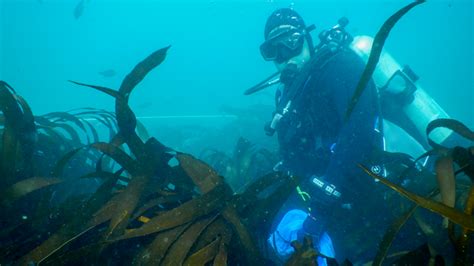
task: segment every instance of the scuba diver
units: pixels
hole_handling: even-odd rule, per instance
[[[267,135],[277,134],[281,161],[275,166],[274,171],[282,171],[301,179],[296,191],[287,201],[275,218],[267,242],[273,260],[282,262],[288,259],[293,251],[291,242],[295,240],[301,241],[304,235],[311,235],[316,248],[321,254],[341,261],[345,259],[356,261],[371,260],[390,220],[384,195],[388,188],[369,177],[358,167],[358,163],[368,166],[374,173],[384,175],[387,171],[377,150],[385,150],[387,145],[384,138],[385,131],[402,127],[414,144],[408,144],[413,154],[418,154],[428,147],[424,135],[426,124],[436,118],[448,116],[416,83],[417,77],[408,67],[402,68],[385,51],[380,58],[385,67],[376,69],[372,80],[368,83],[351,116],[345,121],[346,110],[366,64],[370,51],[372,39],[365,36],[353,38],[345,29],[348,19],[341,18],[337,25],[319,34],[320,44],[314,45],[310,32],[315,29],[314,25],[307,26],[300,15],[291,8],[283,8],[275,11],[268,17],[264,31],[265,40],[259,49],[265,61],[273,61],[279,71],[244,93],[248,95],[279,83],[275,98],[276,109],[272,120],[264,127]],[[440,129],[434,137],[440,143],[448,139],[449,133]],[[420,105],[429,107],[423,115],[412,115]],[[384,108],[383,115],[396,123],[382,121],[382,104]],[[326,265],[326,260],[318,256],[318,265]],[[401,113],[399,106],[403,106]]]
[[[363,216],[363,209],[382,199],[375,199],[375,183],[369,179],[357,168],[356,164],[369,159],[373,147],[381,143],[381,137],[374,127],[379,116],[377,97],[374,83],[370,82],[360,99],[354,113],[345,124],[344,117],[347,106],[365,66],[363,60],[348,47],[353,38],[342,31],[334,38],[322,37],[324,41],[315,49],[310,33],[314,26],[307,27],[301,16],[292,9],[285,8],[278,10],[271,14],[266,23],[264,33],[265,41],[260,47],[261,54],[265,60],[274,62],[280,74],[279,81],[282,85],[276,95],[276,110],[272,122],[266,126],[267,134],[277,133],[282,161],[277,165],[275,170],[287,172],[303,179],[299,189],[308,202],[308,208],[303,208],[298,194],[291,197],[277,219],[276,229],[268,241],[277,255],[283,259],[291,253],[291,247],[287,244],[297,238],[301,231],[314,236],[320,252],[329,257],[339,256],[350,257],[348,253],[339,249],[347,239],[339,238],[329,229],[329,235],[321,230],[327,228],[327,224],[336,221],[341,221],[341,230],[349,223],[361,226],[372,218]],[[343,28],[346,21],[341,20],[338,27]],[[301,230],[289,230],[295,227]]]

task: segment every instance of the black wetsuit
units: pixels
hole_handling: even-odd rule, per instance
[[[300,187],[311,195],[310,206],[322,229],[328,231],[333,240],[338,259],[353,256],[345,249],[351,249],[346,244],[351,231],[360,231],[353,230],[354,226],[360,229],[379,220],[372,217],[374,212],[379,212],[383,204],[382,193],[376,191],[382,187],[358,167],[356,163],[363,163],[367,166],[374,148],[381,145],[382,137],[374,128],[379,115],[376,90],[373,81],[369,82],[356,107],[348,121],[344,121],[345,113],[365,66],[362,60],[348,48],[334,53],[328,52],[322,55],[316,54],[291,83],[286,85],[277,100],[277,112],[283,115],[276,129],[280,146],[280,153],[282,160],[280,170],[287,171],[304,179]],[[295,192],[282,210],[277,220],[287,211],[294,208],[305,208],[308,203],[302,201]],[[326,184],[330,184],[340,193],[339,197],[330,195],[312,183],[315,176]],[[317,233],[318,229],[308,227],[308,230]],[[379,240],[383,232],[383,228],[378,237],[372,238]],[[289,108],[284,111],[291,100]]]

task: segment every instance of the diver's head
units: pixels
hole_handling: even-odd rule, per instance
[[[313,54],[314,50],[312,39],[309,33],[311,27],[307,28],[301,16],[292,9],[288,8],[275,10],[269,17],[266,23],[264,33],[265,41],[260,47],[261,54],[265,60],[274,62],[278,69],[281,70],[289,64],[293,64],[300,68],[310,59]]]

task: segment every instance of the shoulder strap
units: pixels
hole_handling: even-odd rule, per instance
[[[285,88],[286,92],[284,93],[283,98],[278,107],[277,110],[281,109],[285,107],[290,100],[293,106],[297,106],[300,101],[305,94],[306,87],[306,83],[311,79],[317,79],[321,72],[320,70],[338,54],[344,49],[332,49],[328,47],[321,47],[315,54],[307,64],[305,65],[296,78],[290,85]]]

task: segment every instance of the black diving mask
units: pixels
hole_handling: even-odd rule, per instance
[[[298,29],[288,29],[290,30],[283,31],[272,37],[263,43],[260,47],[260,51],[263,57],[267,61],[275,61],[278,63],[282,63],[297,55],[301,53],[304,44],[305,32]]]

